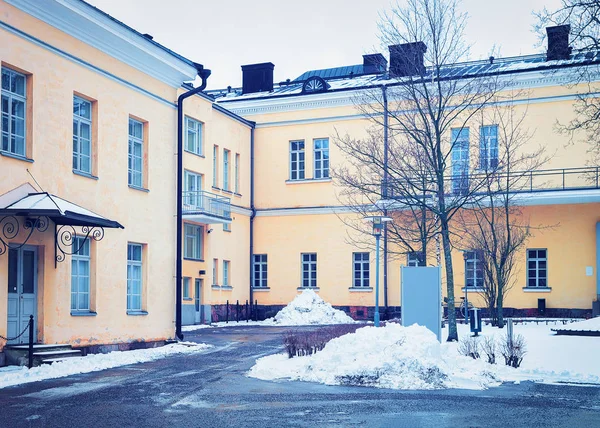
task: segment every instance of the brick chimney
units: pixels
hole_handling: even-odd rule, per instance
[[[366,74],[374,74],[383,73],[387,70],[387,66],[388,62],[384,55],[380,53],[373,54],[369,54],[363,55],[363,72]]]
[[[424,58],[424,54],[427,49],[426,45],[422,42],[414,42],[412,43],[408,43],[389,46],[390,58],[390,77],[397,77],[421,75],[425,73]]]
[[[555,26],[546,28],[548,42],[547,61],[558,60],[566,60],[570,58],[571,51],[571,47],[569,47],[569,39],[570,25],[562,25],[560,26]]]
[[[242,88],[242,94],[261,92],[269,92],[273,90],[273,76],[274,64],[270,62],[264,63],[245,65],[241,66],[243,75]]]

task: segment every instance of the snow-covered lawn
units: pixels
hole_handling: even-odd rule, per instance
[[[178,354],[184,354],[200,352],[212,347],[211,345],[188,342],[181,342],[161,347],[127,351],[119,351],[106,354],[93,354],[83,357],[73,357],[48,365],[44,365],[30,369],[23,367],[10,366],[0,369],[0,388],[32,382],[63,377],[76,374],[98,371],[126,365],[147,362]]]
[[[557,336],[550,330],[555,325],[516,325],[513,333],[524,335],[526,342],[527,352],[520,368],[516,369],[505,366],[501,354],[497,353],[497,364],[487,364],[484,353],[478,361],[458,354],[458,343],[438,343],[433,333],[423,327],[417,326],[403,327],[394,323],[380,328],[364,327],[353,333],[331,340],[323,350],[313,355],[289,359],[286,354],[278,354],[260,358],[249,372],[249,376],[267,380],[285,379],[317,382],[327,384],[360,384],[384,388],[409,389],[461,388],[480,389],[499,385],[503,382],[518,382],[526,380],[548,383],[566,382],[600,384],[600,367],[596,361],[600,351],[600,338],[592,337]],[[500,338],[506,331],[485,326],[481,336],[492,335]],[[467,325],[459,325],[459,336],[464,338],[470,334]],[[442,338],[447,337],[447,330],[443,330]]]
[[[580,331],[600,331],[600,317],[596,317],[588,320],[577,322],[562,326],[558,326],[552,327],[557,330]]]

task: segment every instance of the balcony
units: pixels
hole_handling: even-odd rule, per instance
[[[225,197],[205,191],[184,191],[182,195],[183,201],[183,218],[189,220],[206,224],[222,224],[231,222],[231,203],[230,198]]]

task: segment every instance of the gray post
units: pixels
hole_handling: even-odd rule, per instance
[[[30,315],[29,326],[28,355],[28,368],[31,369],[33,365],[33,332],[34,330],[33,315]]]
[[[507,334],[509,343],[512,344],[513,340],[513,322],[512,318],[509,318],[507,322]]]
[[[376,281],[375,300],[375,304],[374,323],[375,327],[379,327],[380,323],[379,304],[379,290],[380,260],[379,256],[380,238],[380,234],[376,234]]]

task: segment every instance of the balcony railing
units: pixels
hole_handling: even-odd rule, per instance
[[[217,219],[229,221],[231,220],[231,203],[230,198],[225,197],[205,191],[184,191],[182,195],[183,199],[183,216],[204,216],[213,217]]]
[[[447,176],[445,182],[445,195],[457,195],[464,194],[470,191],[480,195],[486,193],[487,186],[480,186],[484,182],[490,182],[492,192],[500,191],[514,193],[534,193],[554,191],[600,189],[600,167],[582,167],[578,168],[567,168],[526,171],[513,171],[509,172],[499,171],[490,174],[476,173],[465,175],[459,175]],[[397,199],[402,197],[402,188],[409,188],[411,193],[420,193],[430,194],[433,192],[422,189],[436,189],[433,185],[429,184],[427,179],[421,177],[413,182],[392,179],[387,182],[382,181],[381,195],[383,199]],[[420,189],[418,192],[414,189]]]

